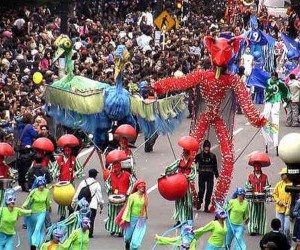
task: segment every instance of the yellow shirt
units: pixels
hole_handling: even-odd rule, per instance
[[[289,213],[289,209],[291,201],[291,194],[287,192],[285,192],[285,187],[288,185],[292,185],[292,182],[288,181],[287,182],[283,181],[279,181],[276,185],[273,192],[273,197],[276,203],[276,212],[281,213],[285,213],[287,216]],[[280,201],[285,205],[280,206],[278,203]]]

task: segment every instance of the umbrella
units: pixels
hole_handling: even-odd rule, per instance
[[[59,147],[68,146],[72,147],[73,146],[77,146],[79,145],[79,141],[78,138],[71,134],[66,134],[62,136],[58,139],[57,144]]]
[[[13,156],[15,154],[14,150],[11,145],[10,145],[7,143],[0,143],[0,155],[3,156]]]
[[[122,124],[124,125],[120,125],[116,130],[114,135],[115,139],[119,140],[121,137],[125,137],[126,138],[130,141],[135,141],[137,136],[136,130],[130,125],[126,124]]]
[[[262,152],[253,152],[250,156],[248,163],[248,165],[253,166],[255,162],[259,162],[262,166],[263,167],[267,167],[271,165],[269,156],[266,153]]]
[[[199,147],[199,143],[194,137],[190,136],[184,136],[179,139],[178,144],[180,146],[184,149],[191,151],[198,151]]]
[[[128,158],[127,154],[122,150],[116,149],[114,150],[113,150],[107,154],[106,159],[106,164],[108,164],[121,161],[126,160]]]
[[[32,147],[34,148],[43,150],[52,152],[53,150],[54,152],[54,146],[51,140],[45,137],[42,137],[37,139],[33,142]]]

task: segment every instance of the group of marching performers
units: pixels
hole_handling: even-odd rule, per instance
[[[185,195],[175,200],[175,206],[173,218],[177,222],[173,228],[165,233],[161,236],[157,235],[155,237],[158,245],[173,245],[178,247],[178,249],[196,249],[196,243],[201,236],[207,232],[212,232],[205,247],[206,250],[229,249],[241,249],[247,249],[245,241],[243,237],[246,225],[251,236],[258,235],[265,235],[267,230],[266,217],[266,202],[271,201],[276,201],[276,216],[280,221],[280,229],[286,236],[289,241],[289,210],[291,202],[291,195],[285,191],[285,185],[291,185],[287,178],[287,169],[284,167],[280,173],[282,180],[276,184],[273,193],[270,190],[270,184],[267,175],[262,172],[262,168],[270,165],[270,158],[263,152],[254,152],[249,158],[248,164],[253,167],[253,173],[250,173],[245,184],[245,188],[238,187],[229,201],[225,200],[222,204],[216,202],[214,210],[215,215],[215,220],[200,228],[196,229],[193,228],[193,206],[196,207],[198,202],[195,193],[195,177],[197,169],[201,168],[195,160],[195,155],[197,151],[197,147],[191,147],[191,142],[194,138],[189,138],[189,143],[182,143],[182,139],[188,137],[183,137],[179,140],[178,144],[183,147],[183,152],[181,158],[166,168],[165,174],[170,176],[176,173],[182,173],[186,176],[189,183],[188,189]],[[166,234],[171,232],[181,226],[181,234],[176,237],[167,237]],[[299,211],[300,198],[297,206]],[[202,146],[207,146],[207,142]]]
[[[162,245],[172,244],[181,248],[178,249],[196,249],[197,240],[206,232],[212,232],[205,249],[229,249],[233,240],[233,249],[247,249],[243,236],[246,224],[251,235],[264,235],[266,231],[266,213],[265,202],[272,196],[276,203],[276,215],[281,221],[282,229],[286,226],[285,216],[288,212],[288,204],[290,204],[290,195],[284,191],[284,186],[289,184],[283,179],[287,172],[281,171],[282,181],[277,184],[271,196],[268,176],[262,172],[262,167],[270,166],[270,159],[265,153],[257,152],[250,156],[248,164],[253,166],[253,173],[249,174],[244,188],[237,188],[232,198],[227,202],[215,204],[215,219],[203,227],[193,230],[193,207],[199,209],[203,200],[203,196],[196,193],[195,182],[197,171],[199,175],[206,174],[210,177],[218,177],[215,155],[209,153],[210,143],[206,140],[203,144],[204,151],[196,155],[199,148],[199,144],[196,139],[190,136],[184,136],[177,142],[183,149],[181,157],[165,169],[165,175],[169,176],[178,173],[183,174],[188,182],[187,192],[182,196],[175,200],[174,218],[176,223],[173,229],[181,227],[181,235],[176,237],[169,237],[156,235],[157,244]],[[85,199],[77,200],[75,206],[68,206],[69,216],[65,215],[67,206],[60,205],[58,210],[60,221],[52,225],[47,220],[51,206],[50,188],[45,174],[35,176],[31,190],[21,208],[15,207],[16,193],[15,189],[7,189],[2,198],[2,206],[0,210],[0,249],[14,249],[15,223],[20,216],[25,216],[24,223],[27,228],[28,241],[31,249],[67,249],[71,246],[75,249],[88,249],[91,210],[88,203]],[[119,148],[111,151],[106,155],[106,165],[103,170],[103,176],[108,197],[108,217],[105,223],[105,229],[113,236],[123,237],[125,249],[139,249],[146,231],[148,200],[145,181],[136,179],[133,156],[128,144],[136,139],[136,131],[129,125],[122,125],[116,130],[115,137],[119,142]],[[83,166],[72,153],[72,145],[63,143],[63,155],[57,157],[56,161],[43,167],[48,168],[52,178],[56,178],[60,181],[73,183],[76,178],[81,178],[83,174]],[[9,167],[4,164],[0,168],[5,179],[9,177]],[[209,197],[205,201],[205,211],[207,212],[212,190],[207,190]],[[37,150],[41,156],[46,157],[46,152],[36,144]],[[32,165],[47,162],[38,158]],[[211,160],[200,158],[210,154]],[[212,189],[213,185],[207,187]]]
[[[72,153],[72,147],[78,145],[78,140],[67,133],[62,139],[58,139],[58,145],[62,147],[62,155],[57,156],[55,160],[50,161],[45,158],[54,147],[46,147],[52,144],[44,138],[33,145],[36,152],[32,165],[28,172],[28,178],[33,179],[32,184],[29,188],[29,193],[21,209],[15,206],[17,192],[13,189],[7,189],[2,191],[2,201],[3,205],[0,210],[0,249],[15,249],[14,243],[15,225],[19,216],[25,216],[23,226],[27,229],[27,233],[30,249],[77,249],[88,249],[88,244],[93,225],[92,210],[88,201],[84,198],[72,200],[68,205],[58,203],[58,213],[60,220],[52,225],[49,213],[51,209],[51,180],[58,180],[58,183],[69,183],[74,186],[74,180],[83,177],[83,166]],[[111,151],[106,155],[106,169],[103,164],[103,177],[105,181],[105,189],[109,197],[108,208],[108,218],[105,224],[105,228],[112,235],[124,237],[125,249],[139,249],[146,230],[148,200],[145,181],[136,178],[132,153],[128,146],[130,140],[136,140],[136,130],[129,125],[121,125],[116,131],[114,136],[119,142],[119,148]],[[0,169],[5,179],[9,178],[10,169],[3,160]]]

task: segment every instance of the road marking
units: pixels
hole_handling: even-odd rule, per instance
[[[158,184],[156,184],[147,190],[147,194],[148,194],[155,190],[158,186]]]
[[[157,190],[158,185],[156,184],[147,190],[147,194],[149,194],[155,190],[156,188]],[[243,130],[243,128],[239,128],[233,132],[233,135],[235,135],[239,133]],[[216,148],[220,145],[216,144],[212,146],[211,149],[212,150],[216,149]]]
[[[83,157],[88,154],[92,152],[90,151],[92,151],[94,147],[92,145],[90,148],[83,150],[78,154],[77,158],[80,159],[82,157]]]
[[[235,135],[239,133],[244,129],[242,128],[240,128],[236,130],[233,132],[233,135]]]

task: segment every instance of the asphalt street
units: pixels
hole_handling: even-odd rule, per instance
[[[175,222],[172,218],[174,203],[166,200],[160,195],[157,189],[157,180],[164,171],[164,168],[175,160],[173,150],[177,159],[180,155],[181,149],[176,143],[181,136],[188,135],[190,122],[190,119],[184,119],[180,127],[176,130],[174,134],[168,136],[160,136],[157,141],[154,147],[154,151],[150,153],[145,153],[143,146],[144,139],[142,134],[140,134],[136,143],[137,148],[133,151],[137,164],[137,177],[146,180],[149,197],[149,217],[147,227],[147,232],[142,245],[141,250],[152,250],[155,243],[154,234],[162,234],[172,226]],[[244,115],[236,115],[234,130],[234,137],[233,142],[235,146],[235,169],[229,193],[231,195],[233,190],[239,186],[244,186],[246,180],[248,175],[253,169],[247,163],[248,155],[252,152],[258,150],[264,151],[265,147],[264,140],[260,132],[257,133],[258,129],[251,126],[248,122]],[[118,237],[112,237],[104,228],[104,222],[107,217],[107,205],[102,213],[96,216],[94,238],[90,240],[89,249],[94,250],[119,250],[123,249],[123,239]],[[278,173],[284,164],[280,158],[276,156],[274,148],[270,148],[269,153],[272,164],[271,166],[262,170],[268,175],[273,188],[280,178]],[[213,214],[206,213],[194,210],[194,222],[196,228],[203,226],[208,222],[214,218]],[[279,135],[281,139],[285,134],[292,132],[300,132],[300,128],[288,128],[284,126],[285,114],[282,109],[280,120],[280,128]],[[255,250],[259,249],[259,241],[262,236],[249,236],[247,232],[245,235],[247,246],[249,250]],[[21,240],[21,245],[18,249],[29,249],[26,237],[26,230],[20,228],[23,221],[21,218],[18,222],[17,227]],[[85,170],[86,175],[89,168],[96,168],[100,170],[100,165],[96,154],[94,154],[88,163]],[[268,231],[271,219],[275,216],[274,203],[267,203]],[[198,243],[197,249],[204,249],[206,243],[209,235],[202,236]],[[19,192],[17,205],[21,205],[28,193]],[[58,219],[56,214],[57,206],[54,201],[51,216],[54,222]],[[80,159],[83,163],[91,149],[87,149],[82,154]],[[218,153],[219,147],[213,143],[212,148],[213,152]],[[172,247],[164,247],[158,246],[154,249],[172,249]],[[103,180],[100,174],[98,178],[103,188]],[[107,197],[104,190],[102,190],[105,202],[107,202]],[[256,105],[261,111],[264,105]],[[180,230],[172,234],[174,235],[180,233]]]

